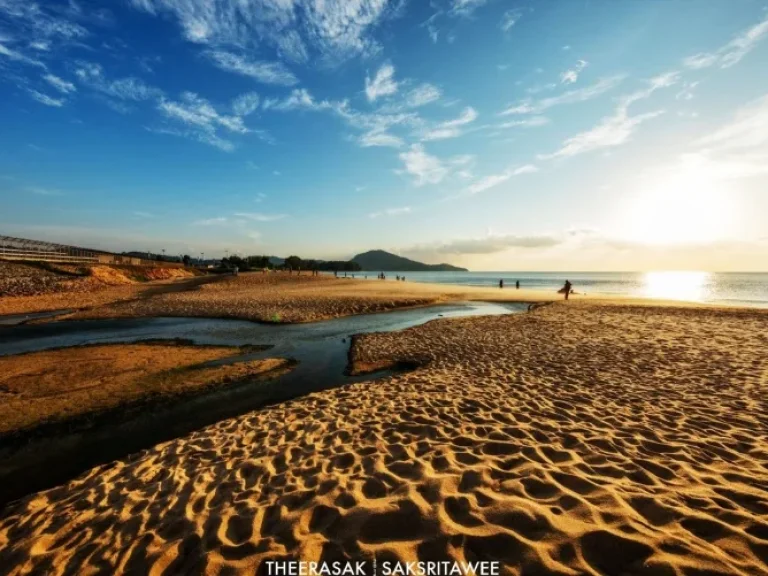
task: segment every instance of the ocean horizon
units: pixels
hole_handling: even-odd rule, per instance
[[[455,272],[451,271],[405,272],[392,271],[385,273],[389,279],[400,275],[413,282],[495,287],[503,280],[505,290],[515,290],[515,282],[519,281],[521,289],[550,290],[556,293],[568,279],[577,293],[633,296],[637,297],[768,308],[768,272],[655,271],[641,272],[577,272],[484,271]],[[377,272],[355,273],[356,277],[367,274],[368,279],[376,279]]]

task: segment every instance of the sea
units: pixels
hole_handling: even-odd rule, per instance
[[[514,290],[516,280],[522,288],[557,292],[563,285],[568,279],[577,293],[632,296],[637,297],[768,308],[768,273],[709,272],[693,271],[607,272],[534,272],[512,271],[466,272],[394,272],[386,272],[387,279],[405,275],[406,281],[490,287],[499,287],[499,281],[503,280],[505,290]],[[355,273],[358,278],[366,273],[368,279],[376,279],[377,272]]]

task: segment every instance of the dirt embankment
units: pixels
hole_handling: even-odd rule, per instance
[[[14,262],[0,260],[0,298],[50,294],[55,293],[89,291],[103,287],[130,284],[147,281],[191,277],[197,275],[197,271],[181,268],[158,268],[131,266],[88,265],[35,262]]]

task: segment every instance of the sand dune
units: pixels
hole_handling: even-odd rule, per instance
[[[400,333],[366,335],[356,340],[353,358],[360,363],[420,362],[424,368],[381,381],[331,390],[223,422],[88,473],[62,487],[29,497],[7,507],[0,518],[0,573],[95,573],[210,574],[253,573],[269,558],[333,559],[337,558],[501,560],[506,574],[572,574],[751,575],[768,573],[768,314],[756,312],[625,307],[573,303],[547,306],[527,315],[438,321]]]

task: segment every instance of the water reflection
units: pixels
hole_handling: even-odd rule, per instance
[[[643,295],[650,298],[691,301],[702,301],[706,299],[711,273],[698,271],[652,271],[644,274],[643,281]]]

